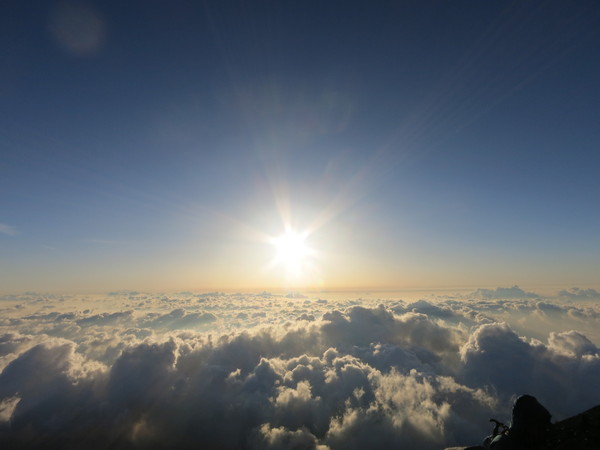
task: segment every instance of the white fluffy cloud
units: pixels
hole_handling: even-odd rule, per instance
[[[596,329],[600,312],[597,307],[527,296],[496,301],[486,298],[444,298],[415,301],[328,300],[301,296],[288,298],[272,295],[179,294],[171,296],[124,292],[101,298],[49,297],[32,294],[5,298],[0,304],[0,445],[4,448],[270,448],[332,449],[393,448],[436,449],[451,445],[476,443],[487,434],[489,417],[507,418],[511,396],[522,393],[534,394],[558,419],[600,403],[595,381],[600,375],[598,337],[585,331]]]

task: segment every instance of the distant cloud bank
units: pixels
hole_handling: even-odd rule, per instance
[[[539,298],[539,295],[532,292],[526,292],[519,287],[515,285],[514,287],[508,288],[499,287],[495,289],[477,289],[473,294],[474,296],[489,299],[509,299],[532,298]]]
[[[581,300],[592,299],[600,299],[600,292],[593,289],[585,289],[573,288],[570,290],[562,290],[559,292],[559,296],[564,298]]]
[[[526,392],[536,395],[558,419],[600,403],[596,382],[600,376],[599,306],[543,300],[516,287],[490,291],[481,289],[466,298],[437,298],[413,302],[357,300],[336,301],[302,296],[202,294],[153,295],[136,292],[113,293],[102,298],[57,297],[50,298],[34,294],[6,297],[0,307],[0,447],[5,448],[177,448],[334,449],[389,448],[437,449],[453,445],[478,443],[489,429],[488,418],[508,419],[511,396]]]

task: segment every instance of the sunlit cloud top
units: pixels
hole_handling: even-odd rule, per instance
[[[196,447],[284,449],[294,446],[311,449],[398,448],[433,450],[455,445],[480,443],[490,431],[489,416],[507,423],[513,396],[525,392],[537,397],[550,411],[554,420],[561,420],[600,403],[596,380],[600,373],[600,309],[597,302],[528,295],[517,297],[517,287],[495,289],[496,299],[481,298],[480,291],[410,298],[362,298],[349,294],[334,299],[328,295],[226,294],[218,292],[162,294],[124,290],[97,296],[26,294],[0,297],[0,445],[24,447],[39,440],[47,447],[61,447],[65,441],[87,448],[189,448]]]

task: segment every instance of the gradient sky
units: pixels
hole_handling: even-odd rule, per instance
[[[327,2],[226,2],[7,2],[0,7],[0,290],[8,292],[31,290],[104,292],[117,289],[165,289],[382,288],[522,285],[599,286],[600,274],[600,9],[595,1],[481,1]],[[276,251],[266,240],[284,233],[286,225],[309,235],[306,241],[315,254],[306,259],[302,275],[292,279],[281,264],[272,264]]]

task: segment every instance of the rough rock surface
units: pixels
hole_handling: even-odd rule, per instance
[[[544,450],[600,450],[600,405],[597,406],[577,415],[561,421],[554,424],[552,432],[544,446]],[[446,450],[474,450],[479,449],[484,450],[484,447],[475,446],[470,447],[454,447],[444,449]]]
[[[550,444],[547,448],[557,450],[570,450],[574,449],[581,450],[596,450],[600,449],[600,404],[598,406],[572,417],[559,422],[555,424]]]

